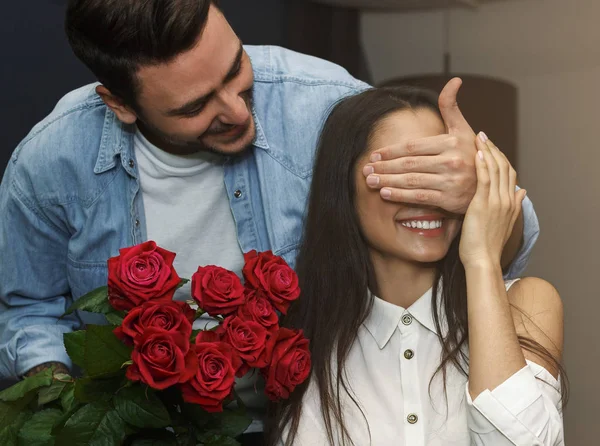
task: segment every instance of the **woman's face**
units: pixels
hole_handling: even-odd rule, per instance
[[[358,161],[355,174],[357,187],[356,205],[362,230],[367,240],[371,253],[386,258],[410,262],[426,263],[439,261],[445,256],[452,242],[460,229],[461,221],[439,208],[394,203],[385,201],[380,197],[379,190],[368,188],[362,172],[363,167],[368,164],[370,155],[374,150],[413,139],[433,136],[445,133],[444,124],[436,113],[425,108],[415,110],[404,110],[391,114],[376,125],[367,154]]]

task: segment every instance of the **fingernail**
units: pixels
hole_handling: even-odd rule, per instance
[[[372,155],[371,153],[370,160],[372,162],[376,162],[381,161],[381,154],[377,153],[373,153]]]
[[[478,151],[478,153],[477,153],[480,160],[483,160],[484,158],[483,153],[482,151]]]
[[[374,169],[373,166],[368,165],[363,168],[363,173],[365,177],[366,177],[374,173]]]
[[[486,134],[482,131],[478,135],[480,139],[484,144],[488,139],[488,138]]]
[[[374,187],[378,185],[380,180],[378,175],[369,175],[366,180],[368,185],[372,187]]]
[[[380,191],[381,198],[389,199],[391,196],[391,190],[385,188]]]

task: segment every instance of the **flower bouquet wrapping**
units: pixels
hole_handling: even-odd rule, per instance
[[[100,445],[204,445],[209,446],[238,444],[235,438],[245,431],[252,420],[246,415],[243,401],[234,392],[235,380],[249,373],[260,373],[265,379],[265,394],[272,400],[284,399],[309,376],[311,362],[307,340],[300,331],[280,327],[278,313],[286,313],[290,304],[300,296],[297,276],[281,257],[265,252],[252,251],[244,255],[244,284],[236,274],[218,266],[200,266],[191,279],[191,301],[173,301],[174,292],[189,280],[178,277],[173,265],[175,254],[149,242],[119,250],[121,255],[108,259],[108,284],[83,296],[68,309],[66,315],[78,310],[104,314],[109,325],[88,325],[86,329],[63,335],[65,348],[74,364],[81,368],[83,376],[75,378],[49,369],[27,378],[0,393],[0,445],[53,445],[57,446]],[[206,313],[217,321],[211,328],[193,329],[194,322]]]

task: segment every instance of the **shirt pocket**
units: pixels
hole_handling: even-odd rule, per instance
[[[105,262],[90,262],[78,261],[68,258],[67,267],[67,277],[74,301],[97,288],[107,285],[108,270]],[[106,319],[103,315],[82,311],[78,311],[78,315],[85,324],[106,324]]]

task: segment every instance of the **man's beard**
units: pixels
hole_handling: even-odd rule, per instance
[[[234,157],[243,155],[252,145],[256,136],[256,134],[253,139],[249,144],[234,152],[225,151],[215,145],[207,145],[202,140],[203,137],[209,135],[217,135],[230,130],[237,125],[221,124],[211,125],[212,128],[207,129],[200,137],[195,140],[184,140],[168,134],[159,129],[150,123],[138,114],[137,126],[147,139],[153,144],[159,148],[175,155],[187,155],[200,152],[207,152],[223,156],[232,156]],[[254,119],[252,115],[253,105],[253,90],[250,90],[242,94],[247,107],[250,112],[250,120],[238,139],[244,138],[248,132],[252,130],[255,125]]]

